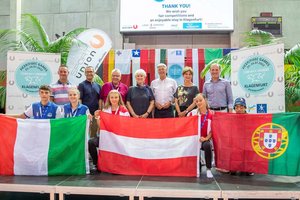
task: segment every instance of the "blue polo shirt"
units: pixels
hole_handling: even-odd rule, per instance
[[[64,105],[63,109],[64,117],[67,118],[74,117],[78,116],[85,115],[89,114],[89,110],[88,107],[82,104],[78,104],[78,107],[74,110],[73,111],[70,103],[68,103]]]
[[[37,102],[32,104],[24,113],[24,114],[27,118],[42,119],[51,119],[60,118],[62,117],[61,108],[60,108],[54,103],[49,101],[46,105],[42,105],[41,102]]]
[[[101,86],[98,84],[94,82],[90,82],[86,80],[79,84],[78,89],[80,92],[80,97],[82,104],[86,105],[89,109],[91,114],[93,115],[96,110],[98,110],[99,106],[99,102],[100,96]]]

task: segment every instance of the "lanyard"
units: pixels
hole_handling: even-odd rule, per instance
[[[45,106],[41,104],[40,105],[40,111],[39,109],[40,112],[39,113],[40,119],[47,119],[48,110],[49,106],[45,105],[47,106]]]
[[[68,115],[70,117],[75,117],[79,108],[79,104],[78,104],[76,109],[72,110],[72,105],[70,104]]]
[[[203,127],[205,122],[206,122],[208,114],[208,111],[207,111],[204,117],[204,119],[201,123],[201,130],[202,128]]]
[[[70,112],[72,117],[76,116],[78,109],[77,107],[73,112],[71,107],[71,112]]]
[[[119,88],[120,84],[115,88],[112,82],[110,83],[111,85],[112,90],[116,90],[119,91]]]

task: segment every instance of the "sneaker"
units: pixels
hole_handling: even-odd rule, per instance
[[[247,172],[246,175],[249,176],[253,176],[255,174],[252,172]]]
[[[215,168],[217,171],[225,174],[227,174],[231,171],[223,169],[219,168]]]
[[[207,178],[213,178],[213,175],[210,169],[209,168],[206,172],[207,174]]]

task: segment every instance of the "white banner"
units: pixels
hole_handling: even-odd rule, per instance
[[[175,31],[208,31],[206,30],[215,31],[231,31],[234,29],[233,16],[233,0],[120,0],[120,32],[140,32]]]
[[[273,45],[267,45],[256,47],[233,51],[231,54],[231,78],[233,94],[234,99],[238,97],[243,97],[246,99],[247,107],[247,112],[252,113],[272,113],[285,112],[285,97],[284,74],[284,44],[275,44]]]
[[[6,108],[6,114],[19,114],[23,113],[26,108],[32,103],[40,100],[38,93],[39,86],[45,84],[49,85],[56,80],[58,80],[58,75],[57,73],[61,58],[60,54],[41,53],[35,52],[19,52],[9,51],[7,54],[7,85]]]
[[[94,67],[96,72],[107,54],[112,47],[112,42],[106,33],[101,30],[97,29],[89,29],[78,35],[77,39],[83,43],[81,44],[75,44],[72,46],[68,56],[67,64],[69,71],[69,80],[72,84],[77,85],[81,82],[85,80],[85,74],[84,76],[85,67],[90,66]]]

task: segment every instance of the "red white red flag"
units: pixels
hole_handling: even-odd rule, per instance
[[[199,176],[199,166],[198,168],[200,142],[199,144],[198,117],[175,118],[165,119],[144,119],[125,117],[103,113],[99,114],[101,119],[100,126],[100,137],[98,165],[101,171],[117,174],[132,175],[167,176]]]

